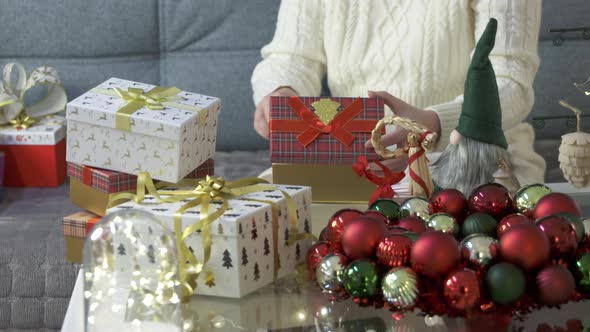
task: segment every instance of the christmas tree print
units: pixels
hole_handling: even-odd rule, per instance
[[[209,288],[216,286],[215,281],[215,279],[213,274],[211,271],[207,271],[206,274],[206,278],[205,276],[206,281],[205,283]]]
[[[242,257],[241,255],[242,265],[245,266],[249,263],[248,262],[247,254],[245,246],[242,251]]]
[[[151,264],[155,264],[155,259],[154,250],[155,252],[153,245],[149,245],[148,249],[147,254],[148,259]]]
[[[257,262],[254,266],[254,280],[257,281],[260,279],[260,273],[258,264]]]
[[[304,222],[304,229],[305,233],[311,233],[311,229],[310,222],[308,218],[306,218]]]
[[[296,216],[299,221],[300,217],[299,210],[296,210]]]
[[[224,262],[222,266],[227,268],[228,269],[233,267],[232,262],[229,251],[226,249],[223,253],[223,260]]]
[[[300,259],[301,252],[299,242],[296,245],[296,260],[299,261]]]
[[[118,255],[126,255],[126,250],[122,243],[117,247],[118,253]]]
[[[269,221],[269,216],[267,211],[265,211],[265,222],[268,223]]]
[[[222,235],[224,234],[223,232],[223,228],[220,222],[218,225],[218,234]]]
[[[257,236],[256,221],[254,217],[252,220],[252,240],[257,239]]]
[[[151,236],[153,233],[153,231],[151,227],[149,225],[148,228],[148,232]]]
[[[239,223],[238,232],[239,234],[243,234],[243,230],[242,225],[243,224]]]
[[[289,243],[288,244],[289,240],[289,231],[288,227],[286,228],[285,229],[285,238],[284,236],[285,245],[286,247]]]
[[[268,238],[265,237],[264,242],[264,256],[268,256],[270,253],[270,248]]]

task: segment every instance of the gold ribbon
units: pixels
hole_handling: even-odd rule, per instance
[[[182,91],[175,87],[164,87],[156,86],[147,92],[139,88],[128,88],[127,92],[117,87],[113,90],[98,88],[92,89],[91,92],[107,95],[120,98],[126,101],[126,105],[117,110],[115,117],[115,127],[120,130],[131,131],[131,115],[135,112],[144,107],[153,110],[164,110],[166,106],[194,112],[201,112],[202,108],[190,105],[173,102],[181,98],[177,95]]]
[[[250,177],[234,181],[226,181],[222,178],[208,176],[204,179],[198,180],[194,190],[174,190],[156,189],[166,185],[166,183],[159,183],[157,188],[148,172],[143,172],[138,175],[136,194],[123,193],[112,196],[108,206],[119,200],[132,200],[139,204],[143,201],[147,192],[155,198],[159,203],[173,203],[188,199],[189,201],[181,206],[174,214],[174,229],[177,245],[183,301],[188,301],[197,286],[196,281],[204,266],[210,259],[212,242],[209,225],[222,216],[228,208],[227,200],[251,193],[267,190],[276,190],[276,187],[259,178]],[[200,229],[202,237],[204,256],[201,263],[187,247],[185,241],[190,235]],[[184,212],[200,205],[200,221],[182,229],[182,216]],[[287,200],[291,227],[298,225],[295,203],[287,192],[281,191]],[[221,207],[212,213],[208,210],[211,201],[222,201]],[[195,184],[195,180],[184,180],[174,185],[181,186],[189,184]],[[278,220],[278,212],[276,218],[273,214],[273,226]],[[273,201],[274,206],[273,211],[279,209]]]

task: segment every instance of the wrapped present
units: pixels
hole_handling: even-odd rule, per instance
[[[209,177],[200,181],[197,187],[165,187],[144,197],[135,195],[133,200],[109,209],[109,213],[130,209],[139,209],[153,214],[163,223],[182,236],[182,241],[178,243],[181,268],[187,280],[188,266],[200,266],[196,282],[198,286],[189,288],[197,294],[236,298],[242,297],[270,283],[275,279],[293,273],[296,266],[303,261],[310,241],[300,235],[311,231],[311,188],[299,186],[276,186],[260,183],[260,179],[245,179],[229,182]],[[117,248],[119,253],[124,253],[126,248]],[[185,279],[182,283],[191,283]]]
[[[217,120],[220,109],[220,99],[183,91],[175,88],[166,88],[114,78],[112,78],[67,104],[68,133],[67,161],[136,175],[142,171],[149,172],[156,179],[176,183],[212,156],[215,151]]]
[[[102,218],[97,215],[87,211],[81,211],[64,217],[62,221],[63,231],[64,236],[68,236],[84,238],[89,234],[93,226]]]
[[[71,263],[75,263],[80,264],[82,263],[83,251],[85,240],[85,238],[72,236],[64,236],[66,256],[66,260]]]
[[[358,178],[351,166],[362,156],[375,161],[378,157],[373,150],[367,150],[365,144],[371,137],[371,133],[377,123],[384,115],[384,107],[382,99],[364,98],[322,98],[300,97],[272,97],[270,103],[270,157],[273,164],[273,183],[312,186],[314,194],[314,202],[365,202],[374,189],[372,185]],[[354,188],[354,190],[344,190],[340,188]]]
[[[28,128],[15,128],[11,126],[0,127],[0,151],[6,153],[4,185],[8,187],[57,187],[65,181],[66,173],[66,164],[65,160],[66,148],[65,137],[66,133],[64,117],[50,116],[43,118]]]
[[[77,164],[68,163],[68,174],[70,177],[70,198],[71,202],[80,207],[98,215],[103,216],[106,214],[107,206],[113,196],[122,192],[130,192],[136,190],[137,176],[120,172],[111,171]],[[209,159],[185,177],[191,179],[203,178],[208,175],[214,175],[214,159]],[[123,199],[117,203],[125,202]]]

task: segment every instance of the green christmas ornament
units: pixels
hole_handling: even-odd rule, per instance
[[[503,305],[508,305],[519,299],[525,292],[526,284],[525,275],[519,268],[512,264],[508,263],[500,263],[492,266],[488,271],[486,277],[486,284],[493,301],[498,304]]]
[[[543,184],[532,184],[523,187],[517,191],[514,197],[514,201],[516,208],[518,212],[526,215],[530,215],[534,209],[538,201],[543,197],[553,191],[550,188]]]
[[[576,232],[576,235],[578,243],[581,242],[586,232],[584,224],[581,218],[575,215],[568,212],[562,212],[557,214],[565,218],[574,228]]]
[[[581,292],[588,293],[590,292],[590,253],[587,252],[580,255],[576,261],[576,265],[575,267],[577,274],[578,283],[578,287]]]
[[[493,237],[495,237],[497,229],[497,221],[491,216],[487,214],[483,213],[474,213],[466,218],[462,226],[462,236],[466,237],[472,234],[481,233]]]
[[[428,227],[434,230],[453,235],[453,236],[457,237],[459,234],[460,228],[458,223],[454,217],[448,214],[444,213],[438,213],[431,215],[426,223]]]
[[[410,216],[414,215],[423,220],[427,220],[430,215],[429,201],[423,198],[419,197],[411,197],[404,201],[401,206],[402,212],[404,215],[408,215]]]
[[[351,262],[344,270],[342,278],[344,286],[348,293],[354,297],[358,297],[362,298],[369,297],[376,293],[379,283],[378,272],[376,266],[370,260],[362,259]]]
[[[381,213],[389,219],[392,220],[396,220],[401,218],[405,216],[402,212],[401,207],[398,203],[392,200],[388,199],[379,199],[369,206],[369,210],[373,210],[377,211]]]

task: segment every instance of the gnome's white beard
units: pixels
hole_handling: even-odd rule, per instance
[[[494,178],[493,174],[498,170],[498,162],[501,157],[510,169],[509,155],[506,150],[495,145],[481,142],[466,137],[462,137],[458,144],[449,144],[438,160],[431,165],[431,170],[434,182],[441,188],[454,188],[461,191],[467,198],[477,186],[490,182],[494,182]]]

